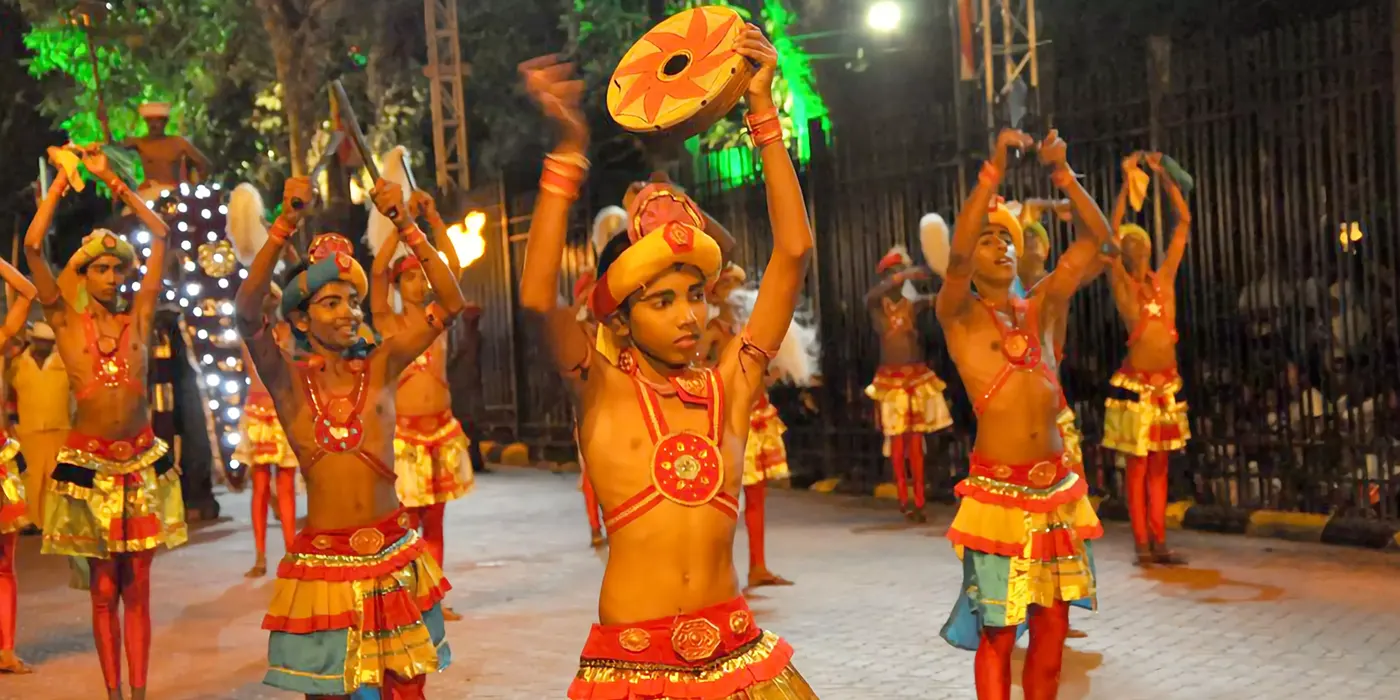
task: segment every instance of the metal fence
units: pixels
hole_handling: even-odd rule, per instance
[[[1195,175],[1193,238],[1177,282],[1181,362],[1195,438],[1175,463],[1174,493],[1202,503],[1396,519],[1400,510],[1400,331],[1397,327],[1396,95],[1389,2],[1246,37],[1158,38],[1093,69],[1059,73],[1040,93],[1044,115],[1070,142],[1070,161],[1106,209],[1120,186],[1119,160],[1134,149],[1160,150],[1178,159]],[[863,388],[874,373],[879,349],[862,301],[880,256],[896,241],[917,248],[917,220],[935,210],[951,220],[978,163],[962,154],[986,135],[958,127],[984,123],[975,106],[951,95],[953,64],[935,57],[918,74],[875,66],[835,91],[830,138],[814,138],[812,157],[801,172],[817,236],[817,256],[808,287],[823,337],[823,384],[798,402],[796,390],[774,391],[785,418],[796,483],[837,476],[859,489],[889,478]],[[487,306],[485,372],[490,422],[549,452],[571,446],[569,403],[544,354],[542,337],[523,322],[513,303],[528,227],[529,196],[512,199],[499,246],[483,260],[493,271],[480,290]],[[1063,377],[1084,429],[1090,479],[1101,493],[1118,493],[1114,456],[1097,448],[1108,378],[1124,357],[1126,330],[1118,319],[1105,281],[1084,289],[1074,303]],[[922,320],[931,366],[948,381],[957,428],[931,439],[930,495],[946,495],[962,473],[975,420],[931,315]],[[761,272],[771,240],[762,185],[731,187],[691,181],[691,193],[737,236],[750,274]],[[567,291],[578,269],[591,265],[585,210],[577,217],[565,266]],[[1053,194],[1039,166],[1027,165],[1008,177],[1007,197]],[[1167,234],[1153,199],[1139,220],[1147,229]],[[1074,37],[1065,37],[1055,58],[1071,66]],[[1051,237],[1062,249],[1070,234],[1056,223]]]

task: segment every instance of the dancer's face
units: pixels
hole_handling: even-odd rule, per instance
[[[429,287],[424,271],[418,267],[409,267],[399,277],[398,282],[399,290],[405,304],[416,306],[421,306],[426,303]]]
[[[631,344],[644,354],[668,366],[677,367],[688,365],[693,358],[708,315],[705,297],[705,279],[698,269],[688,266],[676,266],[661,274],[643,289],[632,296],[624,312],[616,315],[611,321],[614,331],[629,338]]]
[[[1044,269],[1048,258],[1048,247],[1038,235],[1027,232],[1024,243],[1025,249],[1020,256],[1018,263],[1020,269],[1025,272],[1038,272]]]
[[[1148,267],[1151,250],[1147,242],[1137,235],[1123,236],[1121,246],[1123,258],[1130,270],[1146,270]]]
[[[114,255],[102,255],[89,262],[84,272],[85,282],[88,293],[91,298],[104,305],[109,307],[116,301],[119,287],[125,282],[128,266]]]
[[[360,297],[351,284],[341,281],[334,281],[323,286],[306,304],[305,308],[294,313],[292,321],[300,331],[315,339],[319,344],[333,351],[343,351],[353,346],[359,338],[359,327],[363,320]]]
[[[987,226],[979,237],[973,257],[973,267],[974,277],[998,284],[1010,284],[1017,274],[1016,255],[1012,242],[1011,234],[1005,228],[997,226]]]

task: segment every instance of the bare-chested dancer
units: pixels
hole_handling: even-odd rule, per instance
[[[1113,224],[1123,255],[1110,269],[1113,294],[1121,318],[1130,329],[1127,359],[1110,380],[1111,395],[1106,401],[1104,445],[1127,456],[1126,490],[1139,565],[1184,563],[1184,559],[1167,547],[1165,539],[1165,513],[1167,497],[1169,452],[1183,449],[1190,437],[1187,403],[1176,398],[1183,385],[1177,366],[1177,342],[1175,278],[1185,254],[1191,223],[1190,209],[1178,183],[1164,168],[1162,154],[1146,154],[1145,162],[1159,177],[1176,213],[1176,222],[1163,264],[1154,272],[1151,267],[1152,245],[1149,234],[1139,226],[1122,223],[1130,191],[1126,181],[1113,209]],[[1125,160],[1125,170],[1136,169],[1143,157],[1138,153]]]
[[[128,308],[120,289],[137,264],[134,248],[111,231],[100,229],[90,233],[56,280],[43,255],[43,241],[60,198],[70,188],[69,173],[60,169],[24,239],[26,258],[74,392],[76,411],[73,427],[57,458],[44,508],[43,553],[87,558],[94,635],[108,697],[121,698],[121,649],[124,641],[132,698],[145,698],[150,644],[150,573],[156,547],[176,548],[188,539],[178,470],[167,444],[154,436],[150,423],[147,378],[152,323],[162,284],[168,227],[112,170],[100,147],[83,151],[82,164],[109,187],[115,199],[134,212],[152,236],[145,271]]]
[[[1052,170],[1052,181],[1069,198],[1082,225],[1078,237],[1028,302],[1011,291],[1017,275],[1015,252],[1024,248],[1021,225],[996,196],[1011,148],[1030,148],[1033,139],[1019,131],[1002,132],[991,160],[984,164],[977,184],[957,217],[945,283],[935,304],[953,359],[973,401],[978,426],[969,475],[955,490],[962,500],[947,537],[962,551],[964,568],[962,593],[942,633],[956,647],[976,650],[975,675],[979,700],[1009,700],[1011,684],[1011,655],[1020,626],[1027,623],[1032,635],[1021,681],[1027,700],[1051,700],[1057,696],[1070,604],[1092,605],[1096,594],[1090,540],[1102,535],[1102,528],[1086,496],[1087,486],[1066,462],[1057,418],[1065,404],[1053,351],[1059,321],[1108,232],[1108,223],[1066,163],[1066,146],[1053,131],[1039,147],[1040,160]]]
[[[307,481],[308,523],[282,561],[263,628],[270,631],[267,685],[311,696],[345,696],[362,687],[379,687],[386,698],[422,698],[427,676],[450,663],[440,602],[450,588],[397,497],[394,486],[395,383],[404,370],[432,345],[465,305],[455,279],[410,215],[397,186],[376,182],[375,208],[388,215],[438,291],[439,308],[406,318],[400,331],[374,346],[360,333],[367,279],[345,237],[321,233],[308,251],[308,266],[284,288],[281,309],[291,328],[294,346],[289,353],[272,338],[273,321],[262,313],[275,265],[315,193],[309,180],[294,177],[286,184],[282,211],[236,296],[237,323],[257,370],[272,398]]]
[[[599,623],[592,628],[568,697],[579,700],[607,695],[641,700],[665,698],[806,700],[816,696],[790,664],[791,646],[758,627],[740,592],[732,557],[750,407],[762,388],[767,362],[787,331],[813,244],[801,191],[786,149],[771,90],[777,52],[752,24],[736,40],[735,51],[761,65],[748,87],[749,129],[762,160],[775,242],[750,323],[712,369],[692,366],[706,315],[704,288],[722,266],[719,246],[702,228],[704,219],[687,197],[657,183],[633,197],[629,231],[612,239],[602,254],[591,307],[600,324],[596,341],[584,335],[572,309],[560,302],[559,281],[569,209],[586,177],[588,132],[579,104],[582,83],[571,79],[572,67],[550,56],[521,65],[528,90],[560,132],[560,142],[547,159],[534,215],[521,285],[521,304],[544,325],[557,369],[568,379],[580,407],[580,435],[590,478],[607,513],[610,548],[599,601]]]

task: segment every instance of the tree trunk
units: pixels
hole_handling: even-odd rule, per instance
[[[293,177],[305,176],[308,172],[306,161],[307,147],[312,119],[308,113],[309,101],[304,98],[307,91],[305,70],[307,58],[302,40],[298,37],[301,18],[289,17],[284,3],[279,0],[255,0],[261,16],[274,55],[277,78],[281,86],[281,102],[289,139],[288,159]]]

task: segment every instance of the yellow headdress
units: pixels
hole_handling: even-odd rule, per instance
[[[79,250],[74,256],[85,253],[90,261],[105,255],[109,255],[115,257],[123,263],[129,266],[133,265],[136,259],[135,249],[129,242],[119,237],[113,232],[107,229],[96,229],[84,238]]]
[[[703,229],[705,220],[692,200],[663,183],[655,183],[641,190],[634,199],[629,214],[629,245],[599,276],[591,294],[589,305],[598,323],[597,349],[610,361],[616,362],[621,349],[619,340],[603,321],[618,310],[628,296],[642,289],[658,275],[674,265],[689,265],[700,269],[707,284],[716,277],[722,264],[722,256],[718,245]]]
[[[998,195],[991,202],[988,213],[988,224],[1006,229],[1010,235],[1018,256],[1024,249],[1024,231],[1020,220],[1006,205],[1005,200]]]
[[[1120,238],[1134,237],[1138,237],[1146,244],[1151,247],[1151,238],[1149,233],[1140,226],[1130,223],[1125,223],[1120,226],[1118,232]]]

